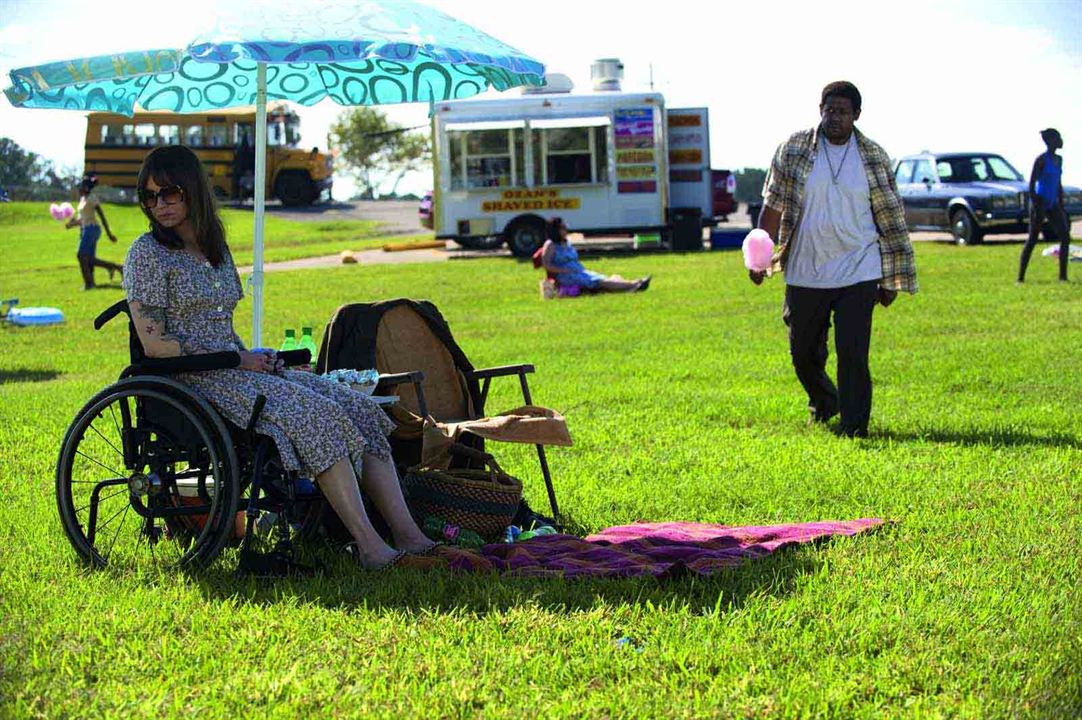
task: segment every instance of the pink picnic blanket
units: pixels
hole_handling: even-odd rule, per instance
[[[764,556],[786,546],[807,543],[838,535],[851,535],[877,527],[885,522],[877,517],[847,521],[831,521],[765,526],[730,527],[722,525],[685,522],[641,523],[612,527],[584,539],[568,535],[538,536],[522,543],[484,545],[477,551],[453,551],[447,554],[451,569],[471,571],[491,570],[530,576],[591,577],[627,577],[645,575],[672,577],[687,573],[706,575],[724,568],[736,566],[748,559]]]

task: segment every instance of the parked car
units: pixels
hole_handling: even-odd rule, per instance
[[[989,153],[924,153],[903,157],[895,166],[895,179],[905,207],[906,222],[910,230],[951,232],[958,245],[978,244],[990,233],[1028,233],[1028,180],[1000,155]],[[1082,215],[1082,188],[1064,186],[1065,208],[1070,216]]]
[[[420,224],[427,229],[433,229],[433,191],[429,190],[424,193],[418,211],[418,216]]]
[[[712,193],[712,206],[713,218],[715,222],[726,222],[729,214],[735,213],[737,206],[735,199],[736,185],[736,177],[728,170],[712,169],[711,173]]]

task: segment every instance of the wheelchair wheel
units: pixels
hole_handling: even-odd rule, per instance
[[[224,426],[205,403],[175,381],[159,378],[129,378],[105,389],[87,403],[69,427],[57,463],[56,496],[63,527],[79,557],[94,566],[167,567],[206,565],[218,555],[233,529],[237,498],[236,462]]]

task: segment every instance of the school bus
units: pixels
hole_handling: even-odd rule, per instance
[[[100,184],[134,191],[139,170],[146,153],[157,145],[183,144],[195,151],[206,167],[215,193],[220,198],[241,198],[252,193],[251,183],[254,172],[255,107],[247,106],[206,113],[138,112],[132,117],[117,114],[96,112],[88,114],[84,171],[97,173]],[[332,157],[314,148],[310,151],[299,149],[299,118],[284,102],[268,103],[268,144],[266,156],[266,197],[277,197],[284,205],[304,205],[317,201],[324,190],[330,190],[332,185]]]

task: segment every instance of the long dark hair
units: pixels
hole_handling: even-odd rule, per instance
[[[550,217],[546,223],[546,238],[558,244],[566,243],[566,238],[561,237],[560,230],[561,227],[566,227],[562,217]]]
[[[176,145],[155,148],[145,158],[137,180],[137,188],[141,192],[150,178],[161,187],[177,184],[184,189],[188,212],[188,219],[191,223],[200,249],[210,263],[216,267],[220,265],[227,252],[224,227],[218,215],[217,207],[205,169],[197,156],[187,147]],[[152,212],[141,204],[144,213],[150,222],[150,231],[157,241],[168,248],[181,249],[184,243],[175,230],[161,226],[155,219]]]

